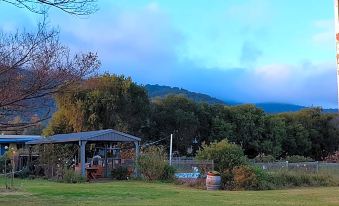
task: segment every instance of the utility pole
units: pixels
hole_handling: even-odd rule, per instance
[[[336,44],[336,62],[337,66],[336,70],[337,82],[337,93],[338,113],[339,111],[339,5],[339,0],[335,0],[334,5],[335,3],[335,26]]]
[[[170,151],[169,160],[169,164],[172,165],[172,150],[173,138],[173,134],[171,134],[170,137]]]

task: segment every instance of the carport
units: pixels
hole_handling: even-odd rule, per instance
[[[107,130],[102,130],[83,132],[63,134],[59,134],[44,138],[27,142],[25,143],[29,145],[50,144],[79,143],[80,149],[81,176],[86,176],[86,144],[92,142],[133,142],[135,147],[135,158],[139,157],[140,150],[139,148],[141,139],[132,135],[131,135],[111,129],[105,129]]]

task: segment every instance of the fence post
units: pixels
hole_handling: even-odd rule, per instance
[[[319,161],[315,162],[317,163],[316,168],[317,174],[319,171]]]
[[[290,162],[286,161],[286,166],[288,172],[289,169],[289,163]]]

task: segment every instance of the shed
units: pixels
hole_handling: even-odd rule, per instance
[[[81,172],[82,176],[86,176],[85,167],[86,160],[85,151],[85,147],[88,142],[133,142],[135,146],[136,158],[139,154],[139,147],[141,139],[135,136],[121,132],[111,129],[105,129],[107,130],[102,130],[83,132],[63,134],[59,134],[55,135],[45,138],[35,140],[26,142],[26,144],[32,145],[43,144],[47,144],[70,143],[78,143],[80,147],[80,152]]]
[[[12,147],[14,147],[15,150],[20,148],[24,146],[26,142],[35,140],[39,140],[43,138],[42,137],[37,135],[0,135],[0,155],[3,155],[5,152],[5,146]]]

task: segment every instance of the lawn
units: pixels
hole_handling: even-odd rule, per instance
[[[147,183],[139,181],[116,181],[100,183],[66,184],[53,182],[42,180],[20,180],[16,179],[15,182],[19,189],[14,192],[10,192],[0,191],[0,205],[10,206],[13,205],[106,205],[160,205],[164,206],[169,205],[254,205],[262,206],[287,205],[303,205],[312,206],[339,205],[339,187],[313,188],[305,188],[285,190],[259,191],[211,191],[199,190],[171,184],[161,183]],[[3,187],[3,179],[1,182],[1,187]]]

